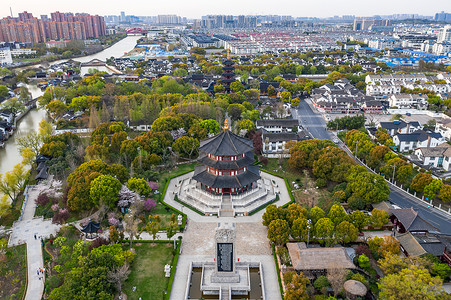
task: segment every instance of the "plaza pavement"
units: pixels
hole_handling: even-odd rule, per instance
[[[278,279],[270,244],[267,238],[267,229],[262,224],[262,216],[265,210],[263,209],[251,216],[233,217],[202,216],[174,200],[176,185],[182,180],[192,176],[192,172],[175,178],[170,181],[165,195],[164,202],[187,214],[188,220],[183,237],[180,256],[177,264],[175,276],[170,296],[170,300],[179,300],[184,299],[187,287],[187,282],[190,272],[189,267],[191,262],[213,262],[215,254],[215,243],[214,239],[215,229],[220,222],[236,223],[236,241],[235,245],[237,258],[242,262],[260,262],[263,268],[266,299],[275,300],[281,299]],[[265,175],[276,182],[280,190],[279,200],[275,203],[278,207],[291,201],[285,183],[283,179],[266,173]]]
[[[13,246],[26,243],[27,247],[27,271],[28,281],[25,300],[41,300],[44,289],[45,274],[37,275],[37,268],[44,268],[43,256],[40,237],[45,238],[49,237],[51,234],[55,234],[59,230],[60,226],[52,223],[51,220],[44,220],[42,217],[38,218],[33,218],[36,206],[35,201],[39,193],[31,188],[28,194],[28,200],[24,210],[22,221],[15,222],[9,239],[8,246]]]

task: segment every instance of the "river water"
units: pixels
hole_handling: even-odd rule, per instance
[[[0,150],[0,174],[2,174],[13,169],[14,165],[21,162],[21,156],[18,150],[18,146],[16,140],[18,137],[23,136],[34,130],[38,130],[40,121],[44,118],[46,118],[46,114],[45,110],[32,109],[19,123],[15,133],[12,137],[5,142],[5,147]],[[121,57],[124,53],[133,49],[140,36],[128,36],[114,45],[96,54],[74,59],[77,61],[84,62],[88,62],[94,59],[99,59],[104,61],[108,58],[112,57]],[[34,85],[26,85],[31,93],[33,98],[37,98],[44,93]],[[57,61],[51,63],[53,64],[62,62],[67,60]]]

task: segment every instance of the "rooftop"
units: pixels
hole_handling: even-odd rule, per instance
[[[350,269],[354,269],[355,266],[343,247],[331,248],[306,248],[305,243],[287,243],[287,246],[293,267],[297,270],[325,270],[332,267],[337,268]]]

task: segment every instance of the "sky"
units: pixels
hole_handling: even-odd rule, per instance
[[[27,11],[38,17],[43,14],[49,14],[54,11],[67,12],[83,12],[102,15],[119,15],[122,10],[128,15],[145,16],[151,16],[161,14],[175,14],[183,17],[194,18],[199,18],[203,15],[211,14],[248,15],[290,15],[294,17],[326,17],[346,15],[365,16],[397,14],[407,14],[434,15],[439,11],[451,12],[451,0],[379,0],[375,1],[363,0],[246,0],[171,0],[167,1],[155,0],[134,0],[130,1],[106,0],[0,0],[0,17],[10,16],[10,6],[14,16],[23,11]]]

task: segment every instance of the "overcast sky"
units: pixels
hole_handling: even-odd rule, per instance
[[[379,0],[375,1],[363,0],[254,0],[226,0],[222,1],[212,0],[171,0],[167,1],[157,0],[135,0],[129,1],[107,0],[0,0],[0,17],[10,16],[10,6],[14,16],[25,10],[38,17],[42,14],[49,14],[54,11],[69,12],[86,12],[91,14],[108,15],[119,15],[122,10],[128,15],[147,16],[162,14],[175,14],[192,18],[199,18],[203,15],[210,14],[228,14],[237,15],[241,14],[258,15],[276,14],[281,15],[291,15],[295,17],[328,17],[336,15],[348,15],[365,16],[393,14],[410,14],[433,15],[437,12],[443,11],[451,13],[451,0]]]

